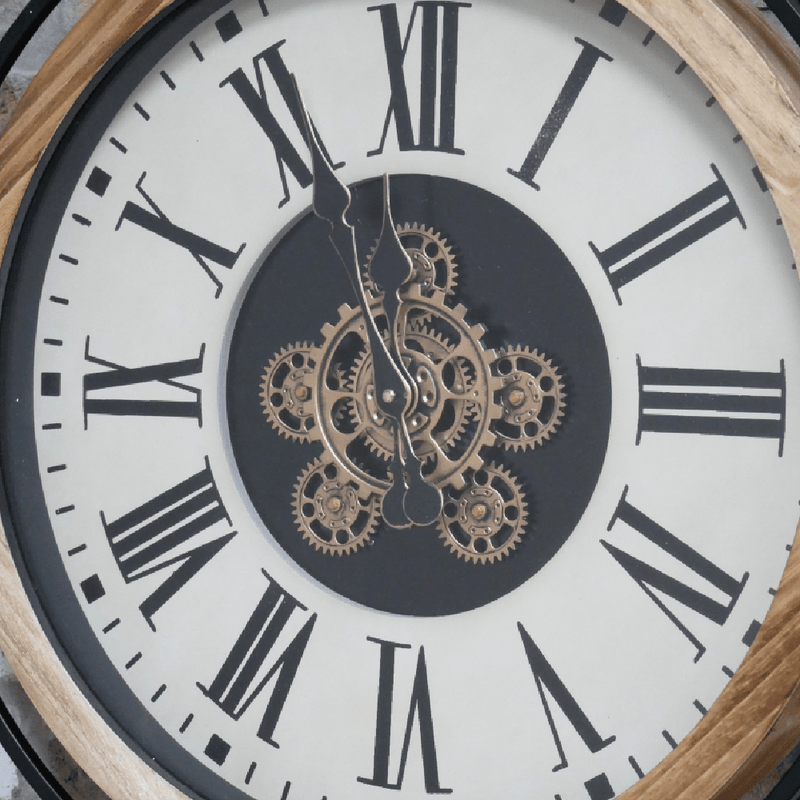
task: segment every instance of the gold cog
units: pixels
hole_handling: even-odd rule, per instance
[[[315,363],[311,357],[311,346],[304,342],[283,349],[274,356],[265,370],[261,384],[261,403],[264,413],[274,428],[281,434],[290,439],[302,441],[309,441],[311,437],[310,432],[315,425],[313,395],[313,385],[315,370]]]
[[[451,249],[444,238],[432,229],[414,223],[397,225],[396,229],[400,242],[412,262],[413,272],[410,283],[419,286],[424,297],[431,297],[437,292],[452,296],[457,282],[457,266]],[[378,291],[369,276],[369,263],[375,250],[374,246],[366,268],[366,285],[374,292]],[[406,287],[401,288],[402,295]]]
[[[359,488],[336,463],[316,458],[302,473],[295,488],[294,505],[295,520],[303,537],[317,549],[328,555],[345,555],[353,552],[367,543],[375,529],[379,516],[377,497],[370,494],[366,500],[359,497]]]
[[[523,490],[510,473],[498,464],[491,464],[476,471],[472,474],[462,490],[447,492],[439,519],[440,535],[450,550],[460,558],[476,563],[491,563],[507,556],[517,545],[526,528],[527,518],[527,504]]]
[[[566,393],[559,373],[546,356],[525,346],[502,351],[492,366],[492,372],[502,379],[502,388],[499,394],[499,401],[503,411],[502,418],[494,423],[493,430],[499,442],[509,449],[516,450],[533,448],[548,439],[559,426],[564,415]]]

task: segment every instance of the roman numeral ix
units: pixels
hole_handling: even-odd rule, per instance
[[[104,367],[104,371],[85,374],[83,381],[83,400],[85,429],[90,415],[192,418],[202,425],[201,390],[176,379],[202,374],[205,345],[201,346],[199,356],[195,358],[146,366],[129,368],[90,354],[90,337],[86,338],[85,361]],[[182,399],[148,399],[144,397],[119,397],[118,389],[142,387],[148,385],[160,384],[184,392]],[[185,399],[187,393],[192,399]]]

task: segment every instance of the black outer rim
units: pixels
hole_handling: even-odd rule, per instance
[[[9,290],[9,266],[25,228],[24,219],[53,158],[68,134],[74,119],[83,113],[96,89],[137,51],[148,48],[148,34],[156,28],[196,24],[226,4],[229,0],[175,0],[160,12],[127,40],[98,71],[65,116],[40,159],[12,226],[0,269],[0,297],[4,303]],[[156,737],[159,741],[158,753],[170,752],[163,764],[137,743],[134,737],[107,709],[101,699],[89,690],[84,674],[67,654],[63,643],[55,632],[36,592],[32,590],[25,561],[12,535],[9,542],[13,558],[19,568],[29,601],[53,648],[93,708],[137,756],[159,775],[189,798],[214,797],[230,800],[245,800],[246,795],[197,761],[197,783],[190,788],[176,773],[181,771],[176,762],[190,756],[181,747],[164,740],[167,735],[163,730]],[[3,710],[8,713],[0,697],[0,744],[4,744],[4,737],[7,729],[11,757],[20,755],[21,763],[15,762],[28,782],[38,791],[40,787],[57,785],[55,777],[38,758],[16,725],[8,726]],[[9,32],[14,38],[7,51],[22,49],[36,31],[19,28]],[[9,499],[0,484],[0,515],[10,531],[14,529]],[[62,786],[57,792],[40,794],[41,800],[75,800]],[[40,27],[48,14],[27,15],[30,26]],[[43,777],[48,772],[51,779],[45,784]],[[38,4],[43,0],[32,0],[31,4]]]
[[[799,46],[800,44],[800,2],[797,0],[764,0],[766,7],[775,14],[781,23]]]
[[[70,796],[57,780],[55,776],[39,757],[13,718],[6,704],[0,700],[0,743],[23,777],[42,800],[71,800]],[[29,41],[58,5],[61,0],[31,0],[0,41],[0,81],[4,81]]]

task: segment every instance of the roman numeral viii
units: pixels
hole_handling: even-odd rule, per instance
[[[718,590],[719,596],[727,597],[728,601],[724,602],[707,595],[640,559],[603,540],[601,542],[607,551],[689,641],[693,644],[697,651],[695,661],[700,660],[706,648],[655,592],[670,598],[687,608],[721,626],[726,622],[740,596],[749,576],[746,572],[741,579],[737,579],[727,573],[627,502],[628,487],[626,487],[608,528],[610,532],[619,521],[626,524],[658,548],[660,552],[690,570],[699,582]]]
[[[612,246],[602,251],[591,242],[589,244],[604,270],[619,303],[622,304],[620,289],[690,247],[733,220],[738,220],[742,227],[746,227],[743,217],[727,185],[716,166],[712,164],[711,169],[715,177],[714,181],[690,197]]]
[[[452,789],[442,788],[440,784],[426,662],[423,647],[419,648],[397,777],[395,781],[390,781],[389,771],[396,654],[398,650],[410,649],[411,646],[368,637],[368,641],[378,644],[380,648],[380,661],[377,706],[376,731],[372,778],[358,777],[359,782],[387,789],[401,790],[415,718],[418,722],[425,787],[428,794],[450,794]]]
[[[170,576],[141,603],[140,610],[154,631],[153,615],[213,558],[235,536],[235,530],[213,538],[204,535],[219,523],[226,522],[228,529],[232,525],[219,496],[207,457],[205,468],[114,521],[109,523],[101,510],[101,518],[113,556],[126,583],[131,583],[174,566]]]
[[[464,154],[455,144],[456,96],[458,53],[459,9],[471,7],[471,3],[455,2],[448,0],[423,0],[414,4],[404,38],[401,34],[396,4],[392,3],[370,7],[367,11],[377,11],[380,17],[389,78],[390,99],[379,147],[367,154],[373,156],[383,152],[391,120],[395,121],[399,149],[403,151],[416,149]],[[418,22],[421,40],[421,56],[419,76],[420,98],[416,137],[414,115],[411,109],[406,74],[406,59],[412,35]]]
[[[274,679],[266,708],[257,732],[258,737],[275,748],[279,747],[273,736],[318,616],[313,613],[289,641],[279,655],[274,656],[279,638],[287,631],[293,613],[308,610],[261,570],[270,583],[216,676],[207,689],[198,683],[200,690],[230,717],[237,721]],[[271,656],[275,657],[270,666],[268,660]]]
[[[87,429],[89,415],[190,418],[202,425],[201,390],[176,379],[202,374],[205,345],[201,346],[199,356],[195,358],[139,367],[128,367],[90,355],[90,337],[86,338],[85,361],[104,367],[104,371],[85,374],[83,381],[83,400],[85,423]],[[153,398],[152,393],[170,394],[158,391],[158,385],[176,390],[182,399]],[[123,389],[127,396],[121,396]]]
[[[785,429],[786,385],[783,360],[777,372],[748,372],[732,370],[687,369],[643,366],[637,357],[639,372],[640,402],[638,444],[643,432],[684,433],[774,439],[778,441],[779,456],[782,456]]]
[[[278,206],[282,206],[291,199],[287,175],[287,169],[302,188],[311,186],[313,178],[307,148],[305,144],[306,130],[303,116],[294,82],[280,51],[286,40],[281,40],[253,58],[256,86],[240,67],[221,82],[220,87],[231,86],[273,146],[284,195]],[[299,136],[298,141],[302,142],[302,156],[276,117],[268,99],[267,86],[262,63],[269,74],[271,81],[288,111]],[[333,164],[320,135],[312,121],[315,134],[329,162]],[[335,170],[343,165],[344,161],[333,165]]]

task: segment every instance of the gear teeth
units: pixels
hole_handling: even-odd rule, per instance
[[[526,531],[528,518],[527,501],[523,489],[511,473],[498,463],[493,463],[470,475],[471,489],[469,493],[462,491],[460,496],[445,500],[445,507],[439,517],[440,536],[450,550],[460,559],[474,563],[493,563],[503,559],[517,547],[521,537]],[[505,509],[510,506],[516,508],[516,514],[509,519]],[[456,514],[447,514],[445,510],[449,504],[455,504]],[[502,534],[506,535],[504,540],[496,544],[491,540]],[[479,482],[475,479],[480,474],[486,475],[487,480]],[[496,482],[503,484],[503,491],[499,492],[495,487]],[[491,548],[481,551],[476,542],[483,542],[482,547]],[[458,527],[458,537],[451,530],[452,526]],[[498,510],[498,506],[502,506],[502,514]]]
[[[270,361],[262,375],[260,396],[262,409],[272,427],[281,435],[291,440],[300,441],[311,441],[316,424],[311,386],[314,378],[314,348],[307,341],[283,348]],[[276,395],[281,398],[279,404],[272,401]],[[302,360],[301,364],[293,363],[298,357]],[[279,376],[282,383],[275,383]]]
[[[492,364],[492,372],[500,381],[500,388],[496,390],[503,394],[501,425],[499,429],[495,425],[495,433],[499,442],[507,449],[514,451],[531,449],[550,439],[554,432],[558,429],[565,414],[565,400],[567,396],[559,372],[550,359],[536,349],[531,349],[527,346],[502,349]],[[543,409],[543,397],[551,397],[553,406],[547,419],[540,422],[539,415]],[[535,374],[517,363],[519,361],[536,363],[539,371]],[[512,387],[516,387],[521,396],[518,402],[512,404],[509,395]],[[500,373],[499,364],[504,360],[511,361],[511,368],[505,375]],[[551,385],[546,390],[541,387],[541,376],[548,378]],[[536,426],[535,433],[528,432],[529,426]]]
[[[369,493],[364,497],[360,487],[347,477],[343,481],[338,478],[344,470],[326,453],[322,457],[314,459],[303,471],[295,484],[293,509],[295,521],[304,538],[317,550],[329,555],[343,556],[354,552],[368,543],[380,517],[376,495]],[[331,493],[330,499],[346,506],[349,500],[353,519],[348,528],[346,518],[325,526],[324,510],[331,507],[330,503],[317,502],[316,494],[327,490]],[[347,530],[347,542],[337,542],[336,533]],[[330,540],[323,539],[318,532],[322,528],[330,534]],[[335,477],[329,477],[324,472],[330,468],[334,469]],[[310,484],[315,494],[309,496],[305,491]],[[354,532],[351,527],[360,522],[360,528]],[[352,508],[354,494],[356,507]],[[337,515],[341,506],[332,513]]]

